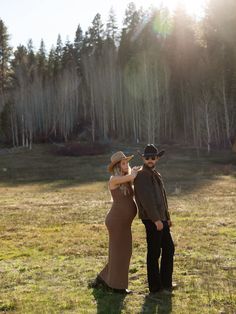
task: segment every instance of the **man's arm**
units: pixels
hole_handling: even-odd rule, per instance
[[[170,213],[169,211],[167,198],[164,186],[164,183],[163,185],[163,189],[164,197],[166,205],[166,214],[168,223],[171,228],[172,225],[171,219],[170,217]]]

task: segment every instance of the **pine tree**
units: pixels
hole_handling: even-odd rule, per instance
[[[31,38],[28,42],[27,47],[27,59],[30,73],[31,79],[32,80],[33,80],[35,75],[36,75],[37,65],[37,61],[36,56],[34,52],[34,48],[32,39]]]
[[[113,8],[111,8],[109,13],[109,17],[107,22],[106,25],[106,32],[105,30],[106,38],[106,42],[107,42],[109,46],[118,46],[118,42],[119,38],[118,33],[118,28],[116,20],[115,12],[114,12]]]
[[[10,59],[12,51],[11,47],[10,47],[8,42],[9,40],[9,36],[7,32],[7,29],[3,21],[0,18],[0,136],[3,132],[5,137],[4,140],[9,140],[9,133],[10,109],[11,105],[7,93],[10,86]]]
[[[83,32],[80,25],[78,25],[75,36],[74,43],[74,51],[76,63],[77,71],[78,69],[78,74],[82,75],[81,63],[81,59],[83,46],[84,40]]]
[[[39,75],[42,76],[43,81],[46,75],[46,68],[47,64],[46,55],[46,50],[45,45],[43,40],[41,40],[40,47],[38,52],[36,56],[37,62],[37,70]]]
[[[205,43],[210,60],[211,68],[211,76],[215,78],[214,87],[215,85],[215,96],[217,100],[216,104],[218,113],[218,119],[217,124],[219,124],[222,130],[221,138],[223,138],[217,142],[223,142],[227,146],[231,145],[231,138],[234,138],[236,133],[236,122],[235,115],[233,113],[235,109],[236,93],[236,12],[236,5],[235,1],[229,0],[224,1],[220,0],[209,1],[203,25]]]
[[[62,63],[63,49],[63,44],[61,39],[61,35],[59,33],[57,40],[57,42],[55,50],[55,56],[54,61],[55,59],[54,70],[55,76],[57,76],[60,72],[62,68],[62,64],[61,61]]]
[[[90,54],[94,54],[99,55],[101,52],[103,43],[104,35],[104,31],[100,13],[97,13],[94,18],[92,22],[92,26],[90,27],[89,28],[88,32],[89,38],[89,46]]]
[[[0,95],[4,95],[3,94],[7,86],[9,77],[9,66],[12,50],[8,43],[9,39],[9,36],[7,32],[7,29],[3,21],[0,18]]]

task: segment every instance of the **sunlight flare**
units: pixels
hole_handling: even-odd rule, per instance
[[[203,10],[206,4],[206,0],[197,0],[199,1],[191,0],[165,0],[164,2],[163,0],[163,5],[168,7],[171,11],[176,9],[176,7],[180,6],[186,9],[186,12],[191,15],[194,16],[198,17],[202,15],[203,14]]]
[[[198,18],[202,16],[204,11],[204,9],[208,0],[197,0],[199,1],[193,0],[161,0],[163,1],[157,0],[137,0],[133,2],[138,6],[143,6],[141,7],[146,8],[149,6],[153,6],[158,8],[161,7],[165,7],[171,11],[172,13],[178,6],[184,8],[189,15],[194,16]]]

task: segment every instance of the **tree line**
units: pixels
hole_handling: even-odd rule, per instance
[[[32,38],[26,46],[20,45],[13,51],[9,45],[9,35],[4,22],[0,18],[0,141],[14,145],[31,147],[33,143],[45,141],[67,141],[71,140],[108,141],[113,140],[138,142],[169,143],[175,142],[194,146],[198,148],[206,147],[209,151],[213,148],[230,147],[236,135],[236,2],[232,0],[209,0],[204,16],[200,19],[195,19],[187,14],[181,6],[177,7],[174,13],[170,13],[164,6],[158,9],[151,8],[147,10],[137,9],[134,3],[130,3],[127,7],[121,29],[117,26],[115,12],[111,9],[108,20],[104,26],[100,13],[96,14],[88,30],[84,34],[79,24],[75,34],[75,41],[63,43],[59,34],[56,45],[47,53],[43,39],[38,51],[34,50]]]

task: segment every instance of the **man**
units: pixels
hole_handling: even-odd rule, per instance
[[[158,149],[152,144],[146,145],[146,147],[142,156],[144,164],[142,170],[139,171],[134,183],[135,198],[138,207],[139,215],[146,229],[147,251],[147,272],[150,295],[162,293],[172,295],[172,279],[173,267],[174,245],[170,232],[171,223],[165,190],[161,175],[156,171],[155,166],[165,151],[158,152]],[[161,256],[160,265],[158,263]]]

